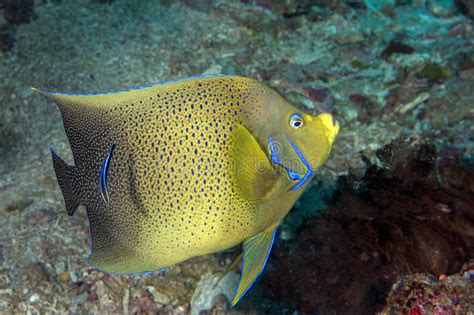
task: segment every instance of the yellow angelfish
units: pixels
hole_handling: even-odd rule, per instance
[[[134,274],[155,271],[197,256],[213,253],[243,243],[242,277],[233,304],[237,303],[252,285],[264,267],[272,246],[277,227],[313,177],[317,168],[326,161],[339,128],[337,123],[327,112],[314,117],[291,105],[273,90],[253,79],[228,75],[216,75],[187,78],[116,92],[88,94],[57,93],[34,89],[56,101],[62,114],[64,125],[73,153],[75,166],[68,165],[52,150],[53,163],[68,213],[72,215],[80,204],[86,207],[91,229],[91,254],[88,260],[90,264],[105,271],[118,274]]]

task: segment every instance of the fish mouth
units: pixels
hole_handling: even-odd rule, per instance
[[[317,116],[317,119],[319,119],[324,127],[325,133],[326,136],[330,143],[332,144],[339,132],[340,127],[339,124],[335,118],[330,114],[326,113],[322,113]]]
[[[278,153],[275,144],[274,144],[272,136],[269,136],[268,140],[270,148],[271,158],[273,163],[280,166],[286,170],[289,178],[294,181],[297,181],[296,185],[292,187],[293,191],[297,190],[307,183],[311,179],[315,173],[307,160],[301,151],[296,144],[292,141],[290,137],[287,136],[287,140],[288,140],[292,148],[298,157],[300,161],[306,168],[306,173],[302,176],[295,171],[291,168],[283,164],[283,163],[278,156]]]

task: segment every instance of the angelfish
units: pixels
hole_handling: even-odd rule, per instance
[[[35,89],[58,103],[74,158],[74,166],[66,164],[52,149],[52,160],[68,214],[72,216],[79,205],[85,206],[90,223],[91,241],[91,253],[87,262],[100,270],[116,274],[135,274],[155,271],[197,256],[217,252],[243,243],[241,280],[232,304],[236,304],[249,289],[264,268],[275,238],[277,227],[314,176],[318,168],[327,160],[340,127],[330,114],[311,115],[290,104],[275,91],[253,79],[229,75],[213,75],[187,78],[114,92],[86,94],[76,94]]]

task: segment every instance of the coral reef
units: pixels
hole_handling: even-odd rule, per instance
[[[379,314],[434,314],[438,315],[449,314],[468,314],[473,310],[474,302],[474,293],[473,282],[464,270],[472,269],[474,264],[472,260],[464,265],[460,273],[456,273],[448,277],[443,274],[438,278],[425,274],[416,274],[404,276],[394,284],[387,298],[387,305]]]
[[[324,313],[342,312],[352,314],[381,310],[392,283],[411,273],[431,272],[436,278],[443,274],[453,277],[472,254],[472,205],[472,172],[466,157],[473,156],[472,130],[474,95],[473,12],[471,0],[437,1],[384,0],[344,1],[245,0],[241,1],[191,0],[119,0],[6,0],[0,2],[0,214],[0,313],[59,313],[188,314],[191,310],[190,302],[203,275],[221,273],[230,262],[233,251],[206,256],[173,267],[168,273],[137,277],[113,277],[86,267],[83,260],[89,250],[87,219],[81,209],[74,218],[67,217],[52,168],[48,143],[58,150],[69,164],[73,161],[57,107],[30,91],[30,86],[73,92],[107,91],[204,73],[232,73],[253,77],[273,87],[292,102],[316,114],[324,110],[335,114],[342,127],[330,159],[281,225],[275,247],[261,281],[256,284],[237,308],[228,309],[227,300],[208,289],[202,295],[206,314],[270,313],[310,313],[316,309]],[[382,151],[377,151],[402,134],[414,136],[411,142],[398,141]],[[401,297],[399,305],[389,298],[394,307],[407,305]],[[409,297],[411,290],[398,290]]]
[[[457,273],[472,256],[474,252],[474,166],[452,159],[440,158],[434,146],[412,139],[400,138],[376,152],[381,165],[371,165],[362,178],[352,175],[341,177],[336,194],[327,211],[304,223],[298,233],[298,241],[289,253],[280,251],[278,257],[273,261],[274,269],[265,280],[268,291],[274,294],[273,298],[293,301],[302,313],[331,313],[369,314],[381,310],[385,303],[385,297],[393,283],[400,276],[415,273],[428,273],[437,276]],[[474,305],[466,290],[473,290],[465,285],[463,294],[459,293],[459,306],[463,303],[473,310]]]

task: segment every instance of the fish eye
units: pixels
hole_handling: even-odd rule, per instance
[[[290,117],[289,121],[289,125],[294,129],[298,129],[302,127],[304,123],[302,116],[299,114],[294,114]]]

